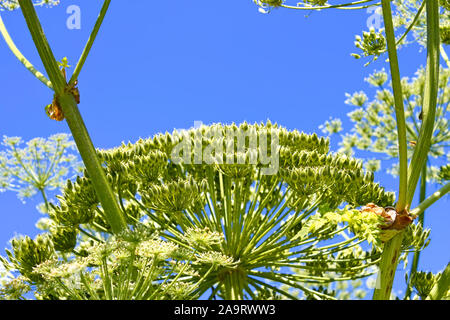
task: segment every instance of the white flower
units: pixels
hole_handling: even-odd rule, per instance
[[[2,262],[0,260],[0,286],[2,286],[13,277],[11,273],[7,271]]]

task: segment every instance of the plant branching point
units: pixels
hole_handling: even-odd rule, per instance
[[[96,155],[96,152],[82,118],[77,105],[77,94],[74,94],[74,84],[68,85],[60,69],[46,38],[31,0],[19,0],[20,6],[37,49],[55,91],[55,101],[52,115],[59,119],[65,117],[72,133],[74,139],[87,170],[92,177],[95,190],[105,211],[108,221],[115,232],[119,233],[128,227],[127,225],[106,178],[104,171]]]

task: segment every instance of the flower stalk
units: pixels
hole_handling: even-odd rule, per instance
[[[429,207],[445,195],[450,192],[450,183],[448,183],[444,185],[444,186],[434,193],[429,197],[418,205],[417,207],[410,211],[410,215],[417,216],[421,214]]]
[[[394,98],[396,119],[398,136],[399,158],[399,173],[400,179],[398,197],[396,208],[397,212],[401,212],[405,209],[406,205],[407,179],[408,179],[407,169],[407,144],[405,119],[401,81],[397,54],[396,43],[390,1],[388,0],[382,0],[383,16],[385,25],[385,29],[390,65]]]
[[[408,181],[408,187],[406,199],[408,206],[412,203],[416,188],[421,172],[422,167],[426,162],[428,155],[434,130],[438,90],[439,80],[440,45],[439,26],[439,5],[438,1],[427,0],[426,6],[427,18],[427,62],[425,86],[423,106],[423,122],[420,131],[419,138],[410,163]]]
[[[21,52],[17,47],[11,37],[2,19],[0,14],[0,31],[6,43],[11,51],[22,64],[39,80],[45,85],[51,89],[52,89],[52,84],[50,80],[49,80],[31,64],[31,63]]]
[[[108,10],[111,0],[105,0],[99,15],[92,31],[78,62],[72,75],[68,83],[69,86],[73,85],[78,78],[79,75],[89,54],[101,26],[103,22],[105,16]]]
[[[417,183],[427,158],[434,127],[439,78],[439,48],[440,44],[439,31],[439,5],[437,1],[426,0],[427,24],[427,65],[423,109],[423,123],[421,127],[418,141],[409,168],[405,173],[405,163],[407,159],[405,122],[397,119],[397,127],[399,139],[400,183],[399,200],[396,207],[397,213],[407,212],[413,199]],[[390,296],[404,233],[402,232],[385,244],[380,264],[379,279],[379,287],[375,290],[373,300],[388,300]],[[395,37],[389,0],[382,0],[383,12],[384,17],[393,84],[396,112],[399,107],[397,100],[402,100],[402,95],[395,45]],[[443,195],[439,194],[434,197],[427,199],[425,205],[419,205],[420,209],[409,214],[419,214]],[[406,198],[405,197],[405,183],[407,183]],[[399,137],[405,133],[404,140]]]
[[[284,8],[300,10],[315,10],[332,9],[355,10],[359,9],[363,9],[374,6],[379,5],[379,2],[374,3],[374,0],[359,0],[361,1],[357,1],[346,3],[331,5],[304,5],[303,3],[299,3],[296,5],[291,5],[281,4],[280,6]]]

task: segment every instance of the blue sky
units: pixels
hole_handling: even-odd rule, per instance
[[[251,0],[217,1],[206,0],[188,1],[113,1],[93,49],[79,78],[81,97],[80,109],[96,147],[107,148],[177,128],[190,128],[196,120],[205,123],[221,122],[264,121],[268,119],[288,128],[308,132],[319,132],[318,126],[331,117],[339,117],[344,120],[344,128],[351,128],[345,116],[352,109],[344,104],[345,93],[369,89],[362,80],[375,69],[388,68],[383,58],[364,69],[364,61],[356,60],[349,54],[357,51],[353,43],[355,34],[367,29],[366,22],[372,13],[364,11],[333,10],[314,12],[279,9],[265,15],[260,13]],[[61,132],[69,132],[67,125],[47,118],[43,107],[52,101],[52,93],[30,74],[15,58],[0,38],[0,135],[21,136],[27,140],[37,136],[44,137]],[[51,9],[39,8],[38,12],[48,39],[57,58],[68,57],[70,64],[75,64],[89,35],[102,3],[98,0],[63,1],[59,6]],[[39,200],[33,200],[23,205],[12,192],[0,193],[0,247],[4,247],[14,234],[36,234],[35,223],[39,216],[34,208]],[[449,222],[448,197],[426,213],[426,225],[432,227],[432,243],[422,254],[420,267],[434,272],[440,271],[449,261]],[[43,70],[20,11],[1,13],[4,21],[17,45],[32,63]],[[425,54],[413,47],[400,51],[401,76],[412,76],[416,69],[426,62]],[[66,26],[67,6],[77,4],[81,9],[81,30],[69,30]],[[377,174],[376,178],[388,189],[396,191],[395,179],[385,174]],[[398,276],[396,284],[403,283],[403,277]],[[332,145],[336,146],[337,140],[332,140]]]

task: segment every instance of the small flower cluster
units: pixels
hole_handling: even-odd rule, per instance
[[[10,10],[8,11],[14,10],[20,7],[20,6],[17,0],[0,0],[0,10],[4,9],[5,10]],[[61,2],[58,0],[33,0],[33,4],[36,6],[42,6],[46,5],[47,6],[54,6],[59,4]]]
[[[448,164],[444,166],[441,166],[439,174],[439,178],[442,183],[443,183],[450,180],[450,164]]]
[[[396,31],[406,31],[406,29],[410,27],[411,23],[416,19],[416,15],[423,2],[419,0],[394,0],[393,5],[395,9],[394,12],[393,20]],[[425,10],[423,10],[412,28],[412,32],[413,36],[411,40],[406,36],[400,45],[407,45],[413,43],[417,43],[425,48],[427,36],[426,33],[426,17]],[[441,8],[440,11],[440,30],[442,43],[448,44],[448,22],[450,18],[450,6],[448,0],[439,0]]]
[[[37,281],[41,280],[39,275],[34,274],[33,269],[37,266],[55,257],[56,253],[54,249],[52,241],[48,235],[44,234],[45,235],[38,235],[34,240],[27,236],[23,237],[15,238],[10,242],[13,250],[12,253],[10,251],[6,251],[7,255],[14,266],[23,276],[28,278],[32,281]]]
[[[384,69],[375,72],[364,80],[376,88],[375,98],[371,101],[363,91],[347,95],[346,103],[356,108],[347,114],[353,124],[350,133],[343,134],[338,152],[353,155],[355,149],[364,150],[388,155],[390,160],[398,157],[398,152],[394,100],[391,89],[387,87],[387,74]],[[430,160],[431,164],[428,168],[427,181],[439,181],[439,164],[448,160],[448,143],[449,139],[448,116],[448,104],[450,100],[450,88],[449,90],[450,69],[441,67],[437,105],[435,131],[430,148]],[[425,71],[420,69],[414,78],[402,78],[402,84],[407,131],[408,149],[408,157],[412,156],[420,131],[420,116],[423,98],[423,90],[425,82]],[[368,160],[366,168],[370,171],[376,171],[381,168],[381,160]],[[397,164],[390,164],[388,172],[394,175],[398,174]],[[335,133],[330,129],[329,134]]]
[[[59,196],[59,205],[57,206],[51,203],[50,217],[56,222],[61,225],[71,227],[75,227],[81,224],[85,224],[91,222],[95,216],[95,210],[99,201],[98,200],[91,181],[85,177],[80,177],[78,176],[75,182],[68,180],[63,192],[63,197]]]
[[[440,0],[440,5],[446,10],[450,11],[450,0]]]
[[[448,22],[440,26],[440,35],[441,41],[443,44],[450,45],[450,23],[447,21]]]
[[[21,138],[17,137],[8,137],[4,136],[2,145],[6,150],[0,151],[0,192],[8,190],[17,192],[19,198],[23,201],[39,192],[43,192],[63,187],[66,180],[74,177],[75,174],[80,171],[81,165],[75,153],[76,147],[69,134],[55,134],[46,139],[42,138],[35,138],[26,142],[26,146],[22,147],[23,142]]]
[[[259,11],[262,13],[267,13],[269,12],[271,8],[276,8],[281,6],[284,2],[284,0],[253,0],[254,3],[259,6]]]
[[[363,36],[358,36],[360,35],[355,36],[356,41],[355,42],[355,46],[363,51],[363,57],[373,56],[372,62],[378,59],[379,56],[386,51],[386,44],[387,46],[386,40],[384,36],[381,32],[376,32],[373,27],[367,32],[363,32]],[[351,55],[357,59],[360,59],[362,55],[356,54]],[[367,66],[370,62],[366,64]]]
[[[417,293],[420,298],[424,300],[428,297],[433,287],[437,282],[442,274],[439,273],[435,275],[431,272],[417,272],[412,276],[411,281],[411,283],[416,290]]]
[[[14,254],[9,253],[10,265],[19,270],[22,276],[15,278],[7,278],[0,291],[0,298],[11,299],[19,299],[33,287],[37,289],[34,296],[39,299],[137,299],[165,299],[196,298],[191,292],[196,288],[195,283],[185,281],[186,277],[191,278],[198,275],[190,266],[193,256],[193,252],[183,252],[176,244],[162,240],[154,235],[149,239],[148,233],[130,231],[121,238],[112,237],[104,242],[85,241],[79,244],[75,256],[69,259],[64,255],[62,260],[55,252],[48,236],[42,234],[34,240],[27,237],[13,240],[12,245]],[[173,282],[182,275],[185,280],[179,280],[175,290]]]
[[[328,0],[304,0],[304,3],[310,4],[314,6],[323,6],[327,4],[328,2]]]

